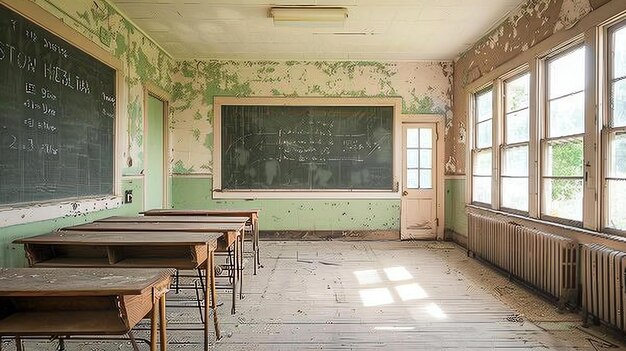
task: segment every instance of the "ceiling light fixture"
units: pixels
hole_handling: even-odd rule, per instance
[[[346,8],[340,7],[299,6],[297,7],[271,7],[268,16],[273,18],[274,22],[343,22],[348,16],[348,12]]]

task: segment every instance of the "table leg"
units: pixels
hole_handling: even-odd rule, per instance
[[[257,215],[253,215],[253,225],[254,235],[256,243],[256,258],[257,264],[260,268],[261,265],[260,258],[260,235],[258,223],[258,217]]]
[[[221,334],[218,320],[217,309],[217,302],[215,276],[214,268],[215,266],[214,251],[208,248],[208,258],[206,264],[206,278],[207,280],[205,286],[208,291],[210,284],[210,305],[213,312],[213,319],[215,332],[217,341],[221,338]],[[208,300],[209,294],[205,290],[205,351],[208,350],[208,319],[209,315],[208,310]]]
[[[21,337],[17,336],[15,337],[16,349],[18,351],[23,351],[23,347]]]
[[[157,310],[158,308],[156,304],[154,304],[151,313],[151,324],[150,345],[150,350],[153,351],[157,351],[157,318],[158,320],[157,314]]]
[[[167,330],[166,307],[166,295],[164,292],[159,299],[159,314],[160,320],[159,322],[160,348],[161,351],[167,351],[167,334],[166,330]]]
[[[239,299],[243,299],[243,287],[244,265],[244,246],[245,234],[245,230],[243,230],[239,233],[241,233],[241,238],[240,242],[239,255],[240,258],[239,263],[239,280],[240,278],[239,287]]]
[[[237,273],[239,268],[238,265],[239,258],[238,255],[238,244],[236,239],[233,245],[233,271],[232,278],[233,276],[232,287],[232,303],[231,314],[235,314],[236,312],[236,308],[237,284],[238,278]]]

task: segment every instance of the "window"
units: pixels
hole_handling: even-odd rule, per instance
[[[520,76],[514,77],[504,82],[504,134],[501,158],[501,206],[505,208],[528,212],[529,186],[529,144],[530,134],[529,113],[530,75],[526,73]]]
[[[546,60],[546,106],[543,147],[542,206],[542,216],[546,216],[579,222],[583,220],[583,144],[585,111],[585,52],[584,47],[577,47]]]
[[[623,203],[626,198],[626,24],[622,24],[609,31],[609,54],[608,87],[610,101],[609,105],[608,124],[607,129],[608,153],[605,175],[605,192],[607,208],[605,227],[626,231],[626,213]]]
[[[407,153],[406,157],[407,163],[407,188],[412,189],[432,189],[432,178],[433,136],[433,128],[407,128],[406,145]]]
[[[474,124],[474,146],[472,154],[473,162],[473,175],[472,180],[473,184],[472,191],[472,201],[485,204],[491,204],[492,159],[493,141],[492,131],[493,115],[493,90],[490,88],[475,95]]]

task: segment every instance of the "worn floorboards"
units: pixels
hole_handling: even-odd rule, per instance
[[[485,265],[467,257],[464,250],[454,244],[434,242],[262,241],[262,268],[255,277],[248,268],[245,278],[246,299],[239,301],[237,315],[230,316],[230,294],[220,291],[220,316],[223,338],[211,344],[214,350],[474,350],[626,350],[621,343],[601,328],[581,328],[581,316],[572,312],[558,313],[555,306]],[[168,293],[170,304],[187,304],[189,308],[168,306],[169,334],[169,350],[201,350],[202,331],[189,328],[200,328],[199,313],[192,300],[194,292],[186,291],[179,294]],[[79,341],[67,340],[66,350],[132,350],[127,341]],[[57,341],[25,341],[25,350],[56,350]],[[143,320],[136,330],[137,338],[147,338],[148,322]],[[13,342],[5,341],[2,350],[14,350]],[[141,344],[141,350],[148,350],[147,344]]]

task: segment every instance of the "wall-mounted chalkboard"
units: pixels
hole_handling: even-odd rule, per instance
[[[112,194],[114,178],[114,137],[116,102],[116,71],[112,68],[10,9],[0,4],[0,205],[24,203]]]
[[[221,182],[223,191],[248,189],[309,190],[330,189],[353,190],[393,190],[393,106],[277,106],[223,105],[221,109]]]

